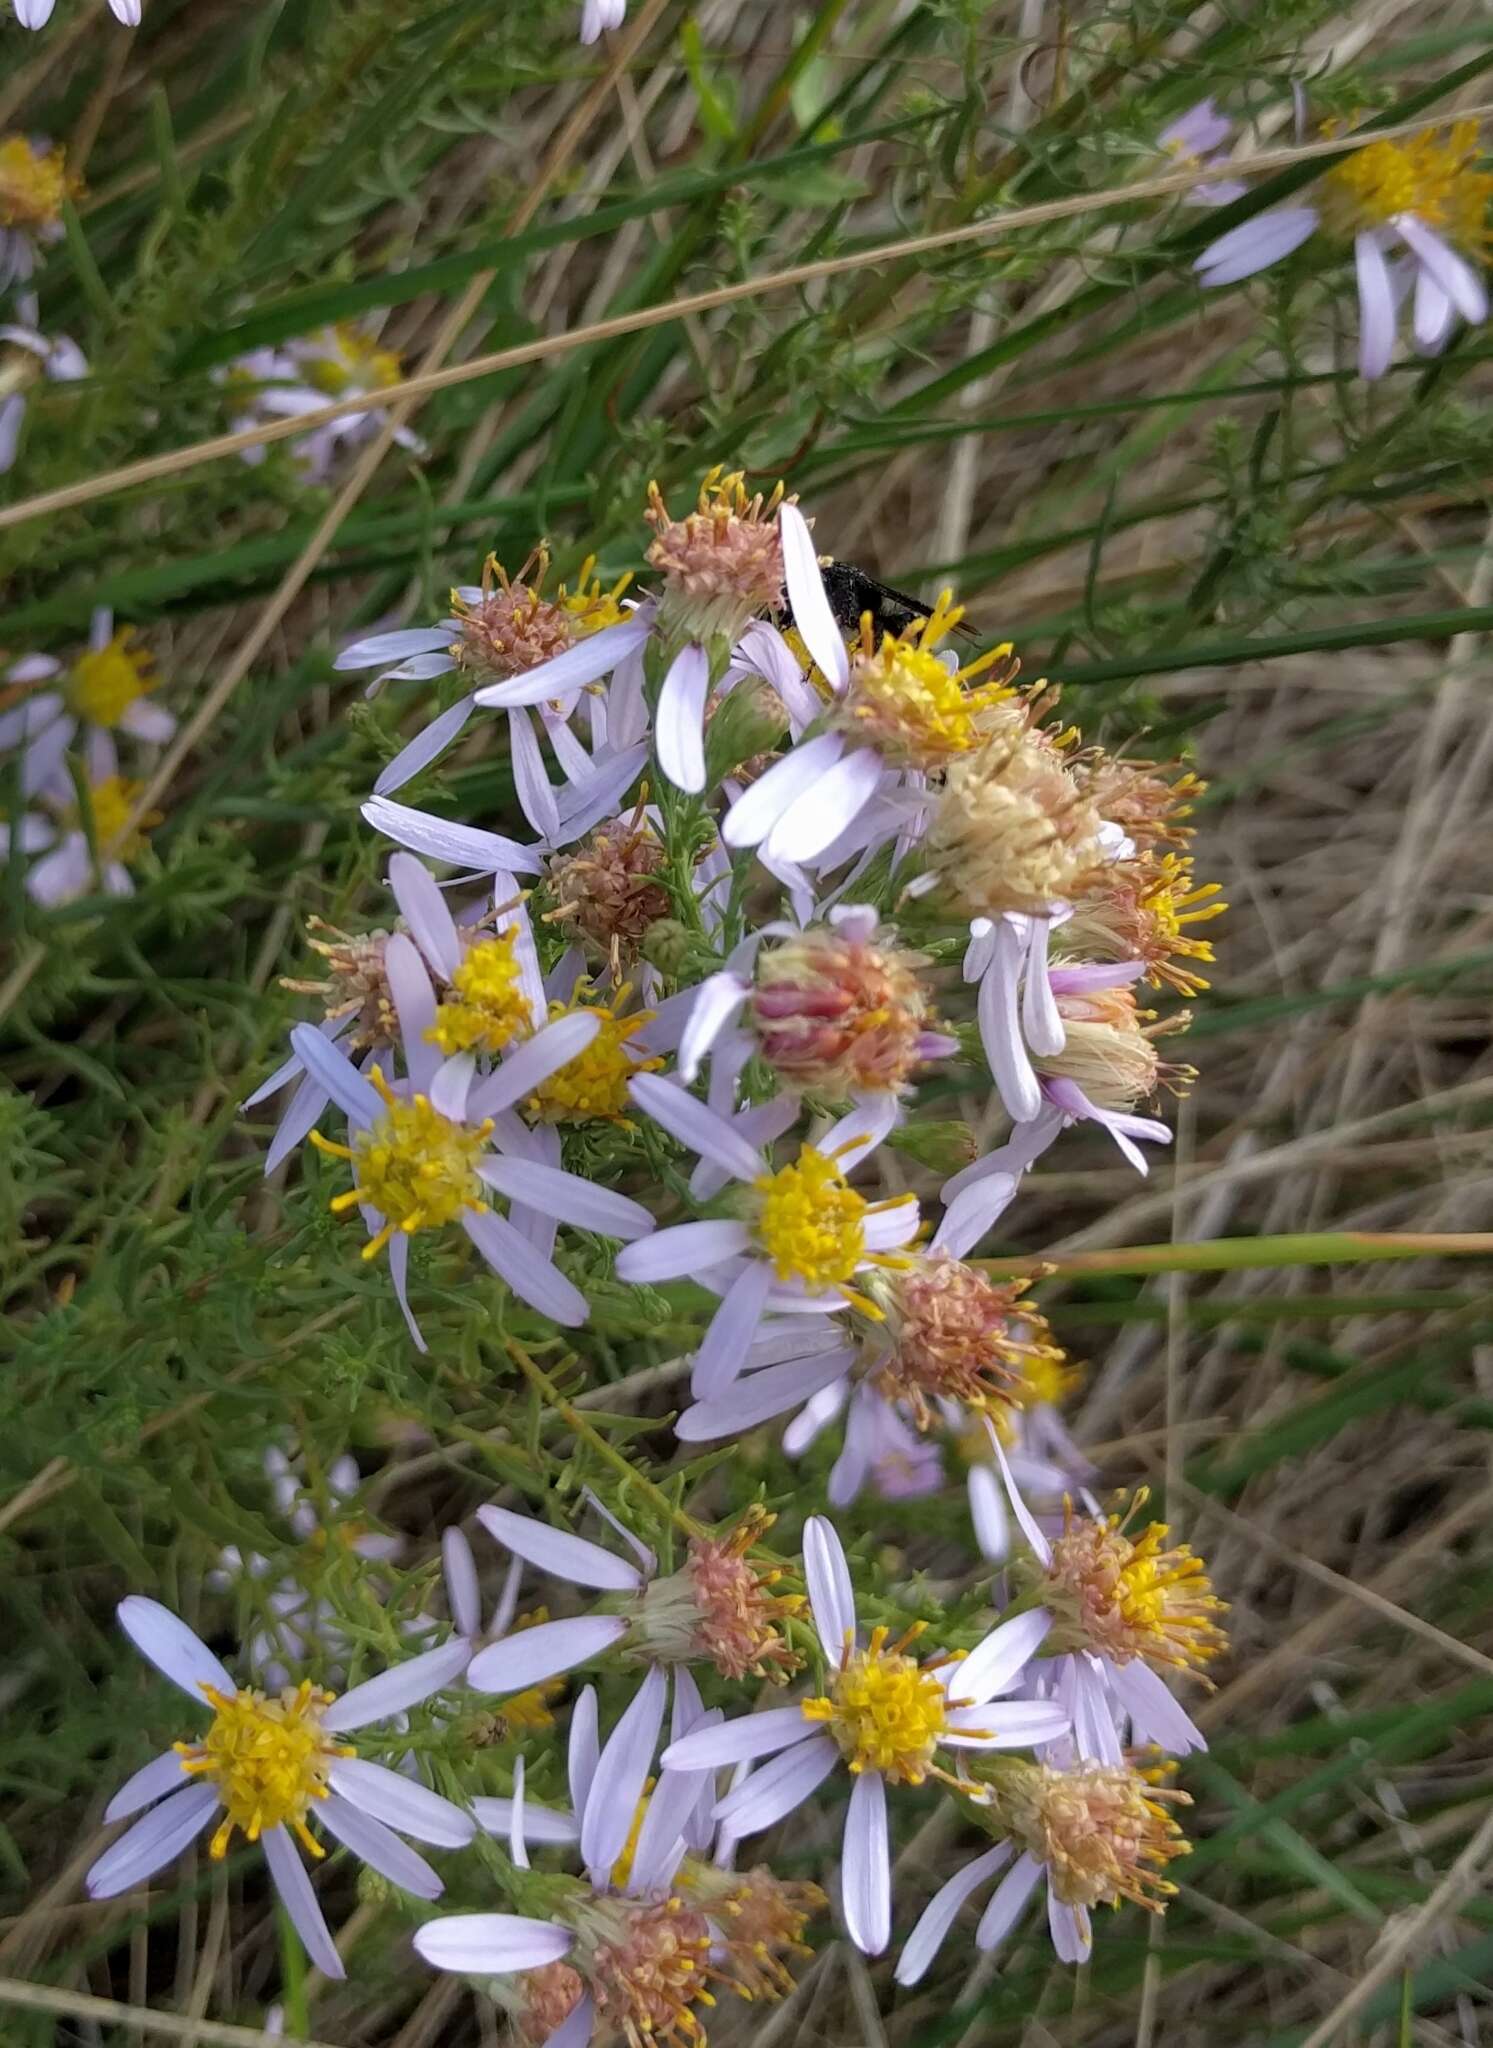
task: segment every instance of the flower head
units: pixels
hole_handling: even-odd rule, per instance
[[[932,1037],[931,1003],[920,975],[925,960],[877,934],[873,916],[869,928],[847,920],[813,927],[761,950],[745,1013],[761,1055],[786,1085],[843,1100],[858,1091],[901,1091],[942,1041]]]
[[[1063,1354],[1053,1343],[1045,1319],[1023,1300],[1030,1280],[993,1281],[977,1268],[946,1253],[934,1252],[918,1257],[874,1284],[874,1293],[886,1316],[884,1348],[877,1353],[870,1377],[885,1398],[906,1401],[921,1428],[935,1421],[935,1403],[946,1402],[997,1412],[1018,1399],[1028,1373],[1049,1373],[1060,1368]]]
[[[1142,1488],[1122,1514],[1104,1517],[1075,1514],[1067,1505],[1062,1533],[1052,1539],[1041,1577],[1040,1598],[1056,1618],[1052,1647],[1093,1650],[1122,1666],[1138,1658],[1154,1668],[1196,1671],[1224,1651],[1227,1638],[1215,1618],[1226,1606],[1214,1595],[1204,1564],[1186,1544],[1168,1546],[1169,1526],[1152,1522],[1133,1535],[1126,1528],[1149,1498]]]
[[[1410,215],[1468,255],[1482,256],[1490,246],[1486,212],[1493,197],[1493,173],[1480,168],[1481,148],[1477,122],[1463,119],[1444,131],[1431,126],[1409,137],[1373,141],[1335,161],[1323,179],[1327,223],[1348,237],[1363,229],[1392,226],[1400,216]]]
[[[1208,988],[1208,982],[1191,963],[1210,964],[1214,957],[1211,942],[1189,929],[1226,913],[1218,883],[1195,884],[1190,857],[1170,852],[1160,856],[1150,853],[1112,863],[1075,905],[1073,917],[1058,930],[1059,947],[1064,958],[1142,962],[1151,987],[1166,986],[1189,998]]]
[[[706,474],[693,509],[677,520],[670,512],[656,483],[650,483],[645,517],[655,536],[646,551],[646,562],[665,579],[659,610],[659,628],[669,642],[707,644],[720,638],[732,643],[753,616],[782,608],[784,580],[783,554],[776,516],[784,495],[780,484],[769,497],[747,494],[743,472],[729,472],[719,464]]]
[[[328,397],[339,398],[351,393],[383,390],[397,383],[402,375],[401,359],[395,351],[381,347],[374,336],[352,321],[338,322],[292,344],[289,352],[299,364],[309,386]]]
[[[927,617],[898,634],[884,632],[878,645],[869,614],[863,615],[850,653],[848,679],[831,710],[831,721],[871,745],[889,764],[927,771],[941,767],[977,745],[983,715],[1010,698],[1019,665],[1006,642],[966,666],[951,666],[936,649],[964,618],[964,611],[945,589]]]
[[[314,997],[322,1004],[324,1019],[332,1024],[351,1020],[342,1041],[350,1051],[363,1051],[391,1042],[397,1034],[397,1021],[383,957],[390,933],[380,930],[351,935],[315,916],[307,919],[307,945],[326,962],[326,973],[322,978],[282,977],[279,985],[287,991]]]
[[[0,229],[18,230],[38,240],[54,240],[61,232],[61,217],[65,201],[82,190],[78,181],[68,173],[62,148],[50,148],[21,135],[13,134],[0,138]]]
[[[636,954],[649,928],[672,913],[670,892],[659,878],[666,857],[663,845],[640,805],[629,818],[614,820],[599,827],[571,851],[553,857],[547,867],[547,886],[554,905],[545,918],[600,948],[613,963],[614,980],[625,961]]]
[[[625,616],[619,601],[631,578],[625,574],[607,591],[594,576],[594,557],[583,562],[574,592],[561,583],[551,598],[542,589],[550,567],[549,549],[541,542],[512,580],[494,555],[488,555],[483,567],[480,593],[470,599],[461,591],[452,592],[452,610],[459,628],[451,651],[458,667],[479,682],[489,683],[520,675],[562,653],[591,634],[621,622]]]
[[[1160,1035],[1186,1029],[1186,1013],[1156,1025],[1153,1014],[1139,1010],[1132,987],[1125,984],[1073,989],[1060,988],[1061,970],[1054,976],[1057,1010],[1063,1021],[1064,1041],[1061,1051],[1035,1054],[1033,1064],[1041,1075],[1072,1082],[1097,1109],[1126,1113],[1154,1095],[1162,1083],[1184,1093],[1192,1070],[1161,1062],[1154,1040]]]
[[[598,1003],[588,982],[578,982],[569,1004],[555,1001],[550,1006],[551,1021],[578,1016],[594,1021],[595,1029],[584,1050],[545,1078],[525,1104],[532,1116],[549,1123],[575,1124],[599,1121],[626,1123],[630,1084],[636,1075],[655,1072],[664,1064],[660,1058],[649,1056],[632,1041],[653,1021],[653,1013],[645,1010],[626,1011],[631,990],[626,984],[615,991],[611,1004]]]

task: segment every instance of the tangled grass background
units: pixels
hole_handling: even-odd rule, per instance
[[[355,0],[302,7],[149,0],[136,33],[89,0],[63,0],[44,32],[0,27],[0,128],[63,143],[77,187],[35,282],[37,331],[74,340],[88,374],[22,379],[28,404],[0,522],[5,654],[75,659],[101,606],[135,628],[177,729],[142,743],[131,895],[37,903],[20,856],[6,868],[0,1258],[9,1328],[0,1524],[6,1570],[0,2005],[17,2044],[136,2041],[152,2007],[167,2038],[225,2043],[282,2004],[289,2033],[346,2047],[502,2039],[492,2008],[410,1964],[399,1907],[344,1864],[322,1881],[349,1975],[308,1972],[254,1861],[185,1860],[140,1895],[87,1901],[105,1800],[164,1739],[160,1695],[112,1624],[122,1594],[153,1593],[211,1634],[246,1611],[213,1580],[226,1547],[292,1567],[358,1643],[382,1639],[352,1543],[297,1541],[277,1517],[264,1453],[294,1447],[320,1490],[337,1457],[357,1459],[356,1523],[403,1537],[388,1610],[413,1616],[434,1590],[437,1532],[507,1486],[618,1482],[621,1459],[719,1521],[765,1492],[787,1555],[833,1452],[786,1463],[770,1431],[688,1466],[670,1436],[680,1346],[604,1285],[577,1369],[559,1347],[526,1376],[458,1276],[432,1274],[420,1297],[428,1357],[324,1203],[341,1181],[312,1163],[262,1175],[269,1120],[240,1106],[281,1057],[310,917],[355,930],[383,916],[386,849],[357,810],[425,700],[363,694],[332,662],[352,637],[435,618],[491,548],[513,570],[546,535],[560,571],[640,572],[647,483],[684,500],[718,459],[799,493],[827,549],[925,597],[953,585],[983,644],[1011,638],[1091,738],[1187,755],[1205,780],[1195,850],[1233,907],[1186,1053],[1201,1075],[1144,1181],[1091,1129],[1068,1131],[982,1249],[1053,1262],[1039,1301],[1085,1378],[1064,1413],[1107,1488],[1149,1481],[1230,1602],[1231,1653],[1198,1717],[1211,1747],[1182,1766],[1194,1847],[1164,1923],[1104,1914],[1092,1962],[1075,1975],[1032,1926],[991,1962],[953,1942],[914,1992],[819,1919],[784,2001],[712,2014],[715,2048],[791,2042],[1478,2042],[1493,1978],[1490,1574],[1489,995],[1493,982],[1486,637],[1493,621],[1487,330],[1359,377],[1352,253],[1322,236],[1260,279],[1204,294],[1191,266],[1218,226],[1158,138],[1206,95],[1229,112],[1253,210],[1311,196],[1321,131],[1445,124],[1493,100],[1493,31],[1478,5],[1231,5],[633,4],[626,26],[583,48],[572,4]],[[200,448],[246,418],[231,365],[356,320],[410,372],[441,370],[314,463],[289,431],[254,462]],[[879,1589],[978,1577],[958,1486],[947,1499],[863,1500],[840,1520]],[[899,1932],[955,1864],[954,1820],[933,1805],[903,1812],[893,1846]],[[518,824],[502,743],[448,759],[430,785],[454,816]],[[807,1806],[765,1847],[795,1877],[833,1869],[839,1809]],[[962,1069],[939,1117],[998,1143],[1000,1104]],[[941,1174],[898,1154],[897,1173],[925,1193]]]

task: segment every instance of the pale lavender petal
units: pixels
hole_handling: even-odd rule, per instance
[[[231,1696],[239,1689],[223,1664],[182,1619],[158,1602],[145,1596],[131,1595],[121,1601],[116,1612],[119,1623],[138,1651],[201,1707],[206,1707],[205,1687]]]
[[[854,1642],[856,1618],[853,1590],[844,1549],[832,1524],[826,1518],[815,1515],[808,1518],[803,1533],[804,1574],[816,1631],[826,1660],[832,1666],[838,1666],[849,1644]]]
[[[408,1299],[409,1235],[397,1231],[388,1244],[389,1270],[398,1305],[410,1336],[417,1350],[423,1354],[429,1350]],[[370,1231],[377,1229],[377,1222],[369,1220]],[[364,1218],[370,1218],[373,1212],[363,1209]]]
[[[457,1848],[466,1846],[475,1836],[475,1822],[453,1803],[400,1773],[364,1759],[340,1758],[329,1769],[329,1783],[345,1800],[371,1817],[418,1840],[440,1847]]]
[[[579,1840],[579,1825],[572,1814],[539,1805],[525,1797],[523,1805],[523,1822],[525,1838],[528,1842],[551,1845],[572,1844]],[[509,1798],[479,1796],[472,1801],[474,1817],[485,1833],[506,1841],[512,1830],[515,1802]]]
[[[890,1940],[891,1922],[890,1864],[884,1780],[879,1772],[865,1769],[856,1778],[848,1805],[841,1854],[841,1883],[843,1915],[852,1941],[865,1955],[881,1955]]]
[[[553,1923],[506,1913],[452,1915],[429,1921],[416,1930],[412,1940],[418,1953],[435,1968],[466,1974],[499,1974],[541,1967],[565,1957],[575,1940],[570,1931]]]
[[[506,1219],[493,1212],[481,1213],[467,1210],[461,1218],[463,1228],[484,1259],[517,1296],[537,1311],[568,1327],[578,1327],[586,1321],[590,1309],[585,1296],[549,1260],[539,1255],[533,1243]]]
[[[847,651],[826,594],[810,529],[797,506],[786,502],[779,508],[778,521],[788,598],[797,630],[821,672],[836,690],[843,690],[850,678]]]
[[[265,1830],[260,1839],[274,1886],[313,1963],[329,1978],[342,1979],[346,1973],[316,1899],[310,1880],[292,1840],[281,1824]]]
[[[607,675],[626,655],[644,646],[652,630],[652,621],[633,618],[602,629],[557,656],[518,676],[483,688],[476,693],[478,704],[504,708],[556,700]]]
[[[759,1325],[772,1280],[771,1269],[762,1261],[753,1261],[746,1265],[729,1287],[711,1321],[696,1354],[691,1377],[691,1391],[699,1401],[717,1397],[730,1387],[743,1367],[751,1343]]]
[[[824,852],[856,819],[877,792],[886,771],[879,755],[869,747],[856,747],[842,754],[771,828],[766,851],[775,860],[797,863],[809,862]]]
[[[989,1562],[1004,1563],[1010,1551],[1009,1521],[1003,1489],[993,1469],[988,1465],[976,1464],[968,1470],[967,1484],[971,1521],[980,1552]]]
[[[748,1249],[751,1235],[745,1224],[725,1219],[710,1219],[672,1226],[624,1247],[618,1255],[615,1269],[618,1277],[641,1285],[697,1274]]]
[[[570,1172],[526,1159],[494,1157],[483,1160],[477,1171],[484,1182],[507,1197],[577,1227],[624,1240],[635,1239],[654,1230],[654,1218],[640,1203]]]
[[[689,643],[675,656],[661,686],[655,717],[654,745],[661,772],[673,786],[691,795],[703,792],[706,778],[703,737],[705,702],[709,687],[709,660],[703,647]]]
[[[541,2048],[587,2048],[591,2041],[595,2023],[595,2004],[590,1992],[585,1992],[566,2019],[547,2038]]]
[[[115,1794],[104,1810],[103,1821],[109,1823],[126,1818],[167,1794],[186,1785],[182,1758],[173,1748],[155,1758],[133,1774]]]
[[[1200,1730],[1169,1690],[1160,1676],[1139,1660],[1120,1665],[1109,1661],[1107,1670],[1110,1688],[1131,1718],[1135,1737],[1154,1743],[1177,1756],[1208,1748]]]
[[[353,643],[339,653],[332,662],[334,670],[342,672],[363,670],[402,660],[411,655],[432,652],[449,647],[453,637],[453,625],[445,624],[441,626],[395,630],[370,636]]]
[[[398,909],[413,939],[434,972],[449,982],[462,956],[462,945],[446,898],[424,863],[402,850],[389,858],[389,881]]]
[[[578,1010],[553,1020],[507,1055],[495,1072],[473,1090],[469,1109],[474,1117],[494,1116],[520,1102],[552,1074],[570,1062],[589,1046],[600,1027],[597,1015]]]
[[[1034,917],[1026,952],[1022,1007],[1022,1028],[1028,1045],[1039,1055],[1054,1056],[1063,1050],[1066,1040],[1065,1026],[1057,1005],[1049,972],[1048,957],[1051,921],[1044,917]]]
[[[693,1002],[679,1040],[677,1065],[681,1080],[687,1085],[695,1080],[701,1063],[722,1031],[737,1015],[751,992],[748,985],[737,973],[726,971],[710,975],[693,993]]]
[[[567,1771],[573,1809],[577,1817],[577,1828],[588,1797],[599,1753],[597,1696],[594,1687],[586,1686],[578,1698],[572,1710],[567,1749]]]
[[[988,1904],[976,1930],[975,1946],[984,1953],[993,1950],[1009,1932],[1025,1908],[1042,1874],[1042,1866],[1027,1852],[1023,1852],[1002,1880]]]
[[[926,1972],[969,1896],[1008,1861],[1012,1853],[1011,1844],[999,1844],[975,1857],[964,1869],[945,1882],[929,1901],[902,1950],[895,1973],[895,1982],[906,1987],[917,1983]]]
[[[1455,308],[1450,297],[1425,266],[1417,266],[1415,283],[1413,325],[1416,344],[1422,353],[1435,354],[1443,348],[1455,322]]]
[[[529,1563],[575,1584],[610,1591],[637,1591],[643,1586],[643,1575],[636,1565],[579,1536],[531,1518],[494,1506],[481,1506],[476,1517],[498,1542]]]
[[[751,1182],[763,1172],[762,1154],[727,1121],[676,1084],[656,1074],[638,1074],[629,1082],[629,1094],[634,1103],[689,1149],[725,1168],[734,1177]]]
[[[727,847],[740,848],[758,845],[772,833],[780,821],[842,757],[846,743],[839,733],[822,733],[792,748],[746,788],[727,812],[721,826],[721,836]]]
[[[1035,1557],[1044,1565],[1051,1563],[1052,1551],[1045,1535],[1028,1509],[1018,1490],[1003,1446],[995,1429],[986,1417],[986,1430],[1016,1521]]]
[[[1093,1946],[1089,1918],[1086,1908],[1067,1904],[1060,1900],[1049,1879],[1047,1890],[1047,1908],[1050,1933],[1058,1960],[1074,1965],[1086,1962]]]
[[[458,1124],[466,1123],[469,1096],[476,1072],[476,1059],[474,1053],[462,1052],[438,1062],[424,1087],[431,1104],[439,1114]]]
[[[385,797],[408,783],[447,749],[461,733],[475,709],[475,697],[468,696],[459,700],[429,723],[388,762],[374,781],[374,797]]]
[[[160,1803],[136,1823],[93,1863],[84,1880],[89,1897],[96,1899],[111,1898],[138,1885],[175,1858],[203,1830],[220,1808],[215,1786],[194,1782]]]
[[[745,1375],[712,1400],[699,1402],[685,1410],[675,1422],[675,1434],[682,1442],[704,1442],[745,1433],[800,1403],[847,1375],[856,1361],[856,1350],[848,1348],[819,1353]]]
[[[457,1629],[462,1636],[472,1638],[481,1632],[481,1608],[479,1583],[475,1561],[469,1541],[461,1530],[453,1526],[447,1528],[442,1535],[443,1572],[448,1604]]]
[[[539,854],[502,835],[450,822],[375,794],[361,808],[363,818],[372,828],[411,850],[465,870],[490,873],[499,869],[528,874],[537,873],[541,865]]]
[[[616,811],[620,799],[631,786],[647,762],[649,749],[645,741],[596,766],[596,772],[584,782],[575,784],[572,795],[563,799],[561,805],[561,824],[553,840],[556,846],[569,844]]]
[[[459,1637],[366,1680],[339,1697],[323,1716],[324,1728],[343,1733],[390,1718],[429,1698],[462,1675],[470,1646]]]
[[[615,667],[607,696],[608,731],[611,744],[619,750],[630,750],[646,739],[649,720],[644,688],[645,676],[644,648],[640,646],[620,660]]]
[[[932,1249],[944,1251],[957,1258],[965,1258],[987,1234],[1015,1197],[1018,1183],[1009,1174],[993,1173],[972,1183],[956,1196],[947,1209],[933,1240]]]
[[[1359,353],[1359,372],[1366,380],[1374,380],[1385,374],[1393,353],[1396,316],[1395,297],[1384,252],[1375,231],[1362,231],[1355,238],[1355,255],[1360,315]]]
[[[1392,224],[1420,263],[1433,277],[1468,324],[1479,324],[1488,317],[1488,302],[1486,289],[1481,278],[1441,237],[1412,214],[1397,215]]]
[[[526,708],[510,710],[508,721],[511,761],[515,789],[520,807],[529,823],[544,836],[552,835],[559,829],[560,815],[556,793],[548,778],[539,744]]]
[[[694,1731],[671,1743],[661,1758],[666,1769],[692,1771],[727,1765],[771,1755],[818,1735],[818,1725],[806,1719],[798,1706],[768,1709]]]
[[[854,1109],[836,1121],[824,1135],[815,1141],[815,1149],[827,1156],[835,1158],[845,1173],[861,1162],[874,1147],[882,1142],[895,1127],[900,1116],[897,1097],[889,1091],[876,1091],[860,1096]]]
[[[662,1666],[651,1667],[600,1753],[581,1821],[581,1858],[595,1880],[603,1883],[626,1844],[654,1757],[665,1706],[667,1682]]]
[[[920,1226],[919,1208],[916,1199],[910,1195],[903,1198],[890,1200],[885,1208],[878,1208],[863,1218],[864,1243],[868,1253],[886,1251],[905,1245],[917,1236]]]
[[[1068,1732],[1071,1726],[1069,1713],[1056,1702],[999,1700],[972,1707],[955,1709],[949,1714],[944,1741],[951,1747],[990,1749],[1022,1748],[1057,1739]]]
[[[372,1126],[385,1112],[383,1102],[376,1091],[338,1048],[329,1042],[319,1030],[307,1024],[297,1024],[291,1030],[291,1043],[306,1073],[343,1111],[353,1123],[361,1127]]]
[[[1240,281],[1276,263],[1299,247],[1317,228],[1320,218],[1312,206],[1270,210],[1215,239],[1196,259],[1194,266],[1204,287],[1224,285]]]
[[[1030,1122],[1043,1106],[1041,1092],[1021,1034],[1018,1011],[1018,983],[1021,965],[1021,942],[1004,919],[996,928],[992,961],[978,987],[977,1009],[980,1037],[1003,1104],[1015,1123]]]
[[[1109,1690],[1102,1668],[1091,1654],[1066,1655],[1054,1661],[1054,1675],[1057,1685],[1057,1696],[1069,1714],[1073,1728],[1073,1743],[1080,1757],[1115,1766],[1123,1762],[1123,1749]]]
[[[737,1836],[751,1835],[772,1826],[808,1798],[841,1761],[839,1749],[830,1736],[819,1734],[786,1750],[748,1777],[714,1806],[715,1818]]]
[[[411,1081],[418,1090],[427,1093],[442,1056],[426,1035],[435,1022],[436,1002],[429,976],[417,947],[406,934],[396,933],[389,938],[384,951],[385,970],[400,1024],[406,1062]]]
[[[429,1863],[380,1821],[331,1792],[316,1806],[316,1815],[323,1827],[363,1862],[403,1890],[430,1901],[440,1896],[444,1883]]]
[[[523,1691],[603,1654],[627,1634],[629,1625],[621,1616],[584,1616],[541,1624],[518,1631],[478,1652],[467,1669],[467,1683],[476,1690],[500,1695]]]
[[[135,737],[147,742],[159,744],[169,740],[177,730],[177,720],[164,707],[141,699],[126,710],[119,720],[120,727]]]
[[[952,1669],[947,1688],[951,1703],[978,1703],[986,1701],[1010,1689],[1044,1641],[1052,1625],[1052,1616],[1040,1608],[1016,1617],[996,1627]]]
[[[664,1768],[648,1800],[625,1890],[634,1897],[645,1897],[669,1881],[685,1850],[684,1832],[709,1772]]]

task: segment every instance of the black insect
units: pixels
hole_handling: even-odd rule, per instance
[[[916,622],[929,619],[934,606],[884,584],[853,564],[835,560],[821,564],[822,580],[835,622],[848,634],[857,631],[863,614],[869,614],[877,637],[883,633],[902,634]],[[789,623],[794,623],[790,604],[784,608]]]

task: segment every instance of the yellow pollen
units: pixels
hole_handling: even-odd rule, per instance
[[[626,1840],[613,1865],[610,1875],[610,1883],[618,1891],[624,1891],[631,1875],[633,1862],[656,1780],[650,1777],[646,1782],[643,1794],[638,1800]]]
[[[583,981],[578,984],[571,1004],[551,1002],[550,1019],[577,1012],[596,1016],[600,1021],[596,1035],[581,1053],[542,1082],[525,1105],[531,1114],[553,1123],[602,1120],[627,1124],[628,1082],[636,1073],[657,1071],[664,1062],[659,1058],[640,1058],[629,1042],[654,1017],[651,1011],[638,1011],[622,1017],[617,1014],[631,992],[626,986],[615,992],[614,1007],[588,1003],[589,986]]]
[[[760,1202],[756,1226],[758,1239],[781,1282],[796,1278],[812,1290],[845,1286],[865,1256],[865,1218],[870,1205],[848,1185],[838,1163],[806,1144],[797,1161],[760,1177],[752,1184]]]
[[[396,352],[379,347],[374,339],[353,323],[341,322],[327,329],[321,338],[327,353],[309,359],[304,366],[307,383],[330,396],[339,397],[355,387],[366,390],[384,389],[398,383],[403,373],[401,359]]]
[[[532,1021],[530,1007],[522,989],[521,972],[516,956],[516,932],[511,928],[479,940],[470,947],[451,976],[451,992],[443,1000],[425,1037],[448,1056],[469,1051],[498,1054],[516,1037],[528,1034]]]
[[[850,1651],[831,1680],[828,1695],[802,1701],[801,1710],[806,1719],[827,1726],[853,1773],[873,1768],[895,1783],[921,1784],[928,1775],[937,1745],[948,1726],[945,1692],[937,1674],[906,1654],[903,1647],[918,1630],[914,1629],[890,1646],[886,1627],[876,1627],[866,1649]]]
[[[587,637],[605,627],[619,623],[628,616],[620,604],[620,599],[632,580],[632,572],[626,572],[608,589],[604,589],[595,573],[596,559],[594,555],[586,558],[581,565],[573,593],[562,583],[558,586],[555,602],[571,616],[581,637]]]
[[[156,679],[149,674],[153,659],[146,649],[133,646],[134,628],[127,626],[117,631],[103,648],[85,652],[75,663],[66,689],[71,706],[86,721],[104,727],[117,727],[127,711],[155,686]]]
[[[1144,1506],[1149,1492],[1141,1488],[1124,1514],[1103,1518],[1075,1517],[1070,1504],[1065,1506],[1065,1529],[1054,1541],[1045,1580],[1059,1618],[1059,1636],[1069,1627],[1076,1631],[1075,1643],[1125,1663],[1138,1658],[1151,1665],[1195,1671],[1227,1648],[1226,1635],[1215,1618],[1227,1608],[1214,1594],[1203,1562],[1185,1543],[1168,1547],[1169,1525],[1151,1522],[1134,1538],[1125,1533],[1125,1523]]]
[[[95,840],[100,851],[112,859],[127,861],[137,856],[144,847],[146,832],[161,820],[163,813],[151,811],[144,814],[137,830],[125,836],[125,828],[139,798],[144,784],[115,775],[89,785],[88,798]]]
[[[82,188],[66,172],[63,150],[37,150],[25,136],[10,135],[0,140],[0,226],[34,230],[52,227],[59,221],[65,199]]]
[[[363,1249],[364,1259],[375,1257],[396,1231],[408,1234],[438,1228],[458,1219],[465,1209],[483,1214],[487,1208],[476,1166],[493,1128],[491,1121],[467,1128],[438,1112],[423,1093],[404,1100],[395,1096],[376,1066],[368,1077],[386,1104],[385,1112],[370,1129],[357,1133],[350,1150],[320,1139],[318,1150],[352,1159],[354,1188],[333,1198],[331,1208],[338,1213],[359,1205],[373,1208],[385,1219],[383,1227]]]
[[[206,1684],[201,1688],[214,1709],[214,1720],[201,1742],[174,1744],[186,1774],[210,1780],[217,1788],[226,1816],[211,1840],[211,1856],[222,1858],[236,1828],[255,1842],[265,1830],[288,1824],[314,1857],[325,1853],[305,1825],[309,1802],[327,1797],[329,1771],[337,1757],[353,1755],[351,1747],[330,1740],[321,1719],[335,1696],[305,1681],[273,1698],[252,1690],[225,1694]]]
[[[1331,214],[1345,233],[1385,224],[1402,214],[1410,214],[1471,255],[1488,247],[1486,214],[1493,187],[1493,174],[1476,168],[1479,149],[1477,122],[1469,120],[1456,122],[1445,135],[1431,127],[1406,140],[1375,142],[1337,162],[1323,180]]]
[[[850,682],[837,716],[849,728],[901,764],[929,770],[972,748],[979,739],[979,715],[1012,696],[1011,682],[1017,671],[1009,642],[994,648],[966,668],[950,670],[935,649],[964,616],[946,589],[929,616],[899,635],[884,633],[878,649],[869,612],[861,617],[859,642],[852,650]],[[997,673],[971,689],[975,678],[992,669]]]

